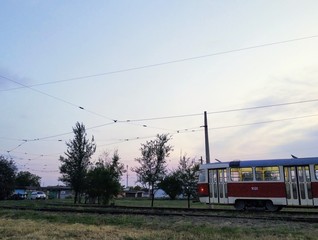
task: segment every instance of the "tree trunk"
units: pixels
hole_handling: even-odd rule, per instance
[[[153,209],[154,203],[154,191],[153,186],[152,184],[151,191],[151,206]]]
[[[78,195],[78,203],[81,204],[82,195],[81,191]]]
[[[151,205],[152,209],[154,205],[154,195],[155,194],[151,193]]]
[[[75,191],[74,202],[75,205],[77,203],[78,193],[79,192]]]
[[[187,197],[188,203],[188,208],[190,208],[190,193]]]

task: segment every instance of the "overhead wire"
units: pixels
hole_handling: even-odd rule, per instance
[[[244,124],[230,125],[225,126],[215,127],[208,128],[209,131],[212,130],[228,129],[229,128],[242,127],[246,126],[264,124],[278,122],[292,120],[307,118],[312,117],[317,117],[318,115],[318,114],[311,114],[313,115],[308,115],[296,117],[287,118],[270,120],[257,122],[248,123]],[[98,145],[98,147],[107,146],[124,143],[125,142],[133,141],[137,140],[153,138],[157,136],[152,135],[152,136],[137,137],[133,138],[122,139],[119,141],[107,144],[104,144]],[[175,132],[165,133],[173,136],[177,134],[188,133],[193,133],[205,130],[203,129],[201,125],[200,127],[189,128],[180,130],[176,130]],[[47,156],[43,154],[40,155],[38,155],[38,157],[31,159],[27,159],[29,160],[33,160],[42,157]],[[10,151],[7,152],[12,160],[14,158],[10,155]],[[41,172],[42,170],[29,169],[35,171],[39,171]],[[57,171],[46,171],[49,172],[59,172]],[[27,163],[23,166],[26,167]]]
[[[225,51],[209,54],[192,57],[163,62],[159,63],[142,66],[138,67],[130,68],[98,74],[91,75],[78,77],[56,81],[39,84],[30,85],[26,85],[5,76],[0,75],[0,77],[7,80],[19,85],[24,88],[27,88],[38,93],[42,94],[67,104],[85,111],[92,114],[111,120],[116,123],[119,119],[110,118],[104,115],[95,112],[78,105],[55,96],[39,90],[32,87],[37,86],[63,82],[82,79],[85,78],[89,78],[99,76],[136,70],[153,67],[175,63],[180,62],[192,60],[230,53],[235,52],[247,50],[256,48],[263,47],[280,44],[298,41],[310,39],[318,37],[318,35],[313,35],[311,36],[301,37],[287,40],[274,42],[258,45],[251,46],[243,48],[236,49]],[[178,116],[171,116],[158,118],[144,119],[131,120],[119,121],[122,122],[135,122],[143,120],[152,120],[182,117],[186,117],[190,115],[180,115]],[[210,112],[209,114],[242,110],[255,109],[253,108],[244,108],[246,109],[229,110],[217,112]],[[200,114],[190,114],[193,116],[202,115]],[[145,127],[145,123],[138,126]],[[263,106],[257,108],[263,108]],[[270,105],[265,107],[271,107]],[[294,104],[292,103],[286,103],[289,104]],[[280,105],[285,105],[284,103]]]
[[[243,124],[229,125],[225,126],[213,127],[208,128],[209,132],[211,130],[216,130],[232,128],[248,126],[255,125],[271,123],[279,122],[284,121],[301,119],[305,118],[316,117],[318,116],[318,114],[313,114],[311,115],[307,115],[303,116],[286,118],[280,119],[268,120],[264,121],[247,123]],[[172,136],[178,134],[187,133],[200,132],[205,130],[203,129],[201,125],[200,127],[190,128],[181,130],[177,130],[173,132],[165,133]],[[120,140],[112,143],[99,145],[97,146],[105,146],[123,143],[125,142],[138,140],[143,139],[153,138],[157,136],[153,135],[152,136],[138,137],[123,139]]]
[[[63,99],[47,93],[39,90],[27,85],[21,83],[5,76],[1,75],[0,74],[0,78],[6,79],[7,80],[24,87],[29,89],[33,91],[49,97],[64,103],[77,108],[83,110],[87,112],[106,119],[111,120],[114,122],[117,122],[117,120],[103,115],[90,110],[86,109],[83,107],[79,105],[73,103],[69,101],[67,101]]]
[[[302,119],[304,118],[317,117],[318,115],[318,114],[311,114],[313,115],[308,115],[304,116],[294,117],[279,119],[269,120],[257,122],[248,123],[244,124],[231,125],[218,127],[212,127],[208,129],[210,130],[216,130],[230,128],[241,127],[253,125],[264,124],[278,122],[292,120]]]
[[[313,102],[317,102],[318,100],[318,99],[311,99],[309,100],[303,100],[299,101],[282,103],[266,105],[252,107],[240,108],[217,111],[208,112],[207,114],[216,114],[233,112],[242,111],[252,110],[265,108],[269,108],[283,106],[298,104],[308,103]],[[170,116],[156,117],[150,118],[136,119],[123,121],[119,121],[119,123],[123,123],[126,122],[131,123],[141,121],[147,121],[160,120],[167,119],[180,118],[198,116],[202,116],[202,113],[195,113],[197,114],[192,114],[176,115]],[[74,133],[72,132],[65,132],[67,133],[63,133],[44,137],[41,137],[33,139],[24,139],[19,141],[23,141],[24,142],[20,144],[14,148],[8,151],[10,152],[20,147],[27,142],[36,141],[46,140],[52,138],[68,135]],[[94,129],[102,127],[109,125],[115,124],[115,122],[111,122],[87,128],[85,129],[89,130]],[[180,130],[174,130],[165,128],[161,128],[149,127],[151,128],[163,130],[168,131],[174,131],[176,132]],[[148,127],[149,126],[145,124],[141,125],[144,127]],[[230,128],[228,127],[221,127],[224,128]],[[237,125],[232,126],[235,127],[239,125]],[[293,118],[289,118],[287,119],[291,119]],[[246,124],[249,125],[251,124]],[[60,141],[62,140],[57,140]]]
[[[57,100],[95,115],[111,120],[113,122],[95,127],[98,127],[116,123],[119,120],[110,118],[98,113],[89,110],[79,105],[73,103],[39,90],[32,87],[50,84],[53,84],[83,79],[107,75],[132,71],[148,68],[156,67],[164,65],[204,58],[225,54],[242,51],[258,48],[298,41],[314,38],[318,38],[318,35],[314,35],[312,36],[298,38],[258,45],[226,51],[186,58],[163,62],[159,63],[124,69],[97,74],[90,75],[55,81],[38,84],[30,85],[26,85],[4,76],[0,76],[2,78],[12,82],[21,86],[20,88],[27,88],[38,93],[48,96]],[[318,99],[311,99],[313,100],[308,100],[293,102],[278,104],[266,105],[253,107],[233,109],[218,111],[208,112],[208,114],[212,114],[242,111],[257,109],[274,107],[295,104],[313,102],[318,101]],[[318,115],[310,115],[306,116],[281,119],[277,120],[273,120],[251,123],[228,126],[209,128],[211,130],[245,126],[259,124],[298,119],[308,117],[313,117]],[[177,118],[189,117],[202,115],[202,113],[196,113],[194,114],[178,115],[172,116],[138,119],[119,121],[128,123],[144,121],[148,121],[164,119]],[[14,148],[8,151],[7,152],[11,159],[12,157],[9,152],[13,152],[24,144],[30,141],[38,141],[60,136],[66,135],[73,132],[69,132],[67,133],[59,134],[51,136],[40,138],[26,140],[24,139],[20,141],[24,141]],[[0,90],[1,91],[6,91],[13,90],[19,88],[10,89]],[[148,127],[148,125],[142,124],[139,126]],[[139,137],[138,137],[135,139],[144,139]],[[192,132],[199,131],[197,130],[192,130]],[[126,139],[124,140],[128,141],[131,139]],[[167,129],[160,129],[163,130],[169,130]],[[93,127],[87,129],[93,129]],[[179,130],[177,133],[181,133]],[[10,140],[16,140],[15,138]]]
[[[61,83],[65,82],[78,80],[91,78],[121,73],[156,67],[177,63],[206,58],[221,55],[249,50],[276,45],[283,44],[300,41],[311,39],[318,38],[318,35],[312,35],[308,36],[279,41],[272,42],[268,43],[245,47],[229,50],[223,51],[202,55],[192,57],[182,58],[174,60],[166,61],[162,62],[129,68],[128,68],[101,73],[81,76],[65,79],[53,81],[44,83],[40,83],[27,86],[21,86],[24,87],[30,87],[41,86],[45,85]],[[1,91],[8,91],[17,89],[21,89],[19,88],[15,88],[0,90]]]
[[[14,80],[4,76],[0,75],[0,78],[3,78],[7,80],[15,83],[26,87],[31,90],[47,96],[52,98],[70,105],[74,107],[78,108],[87,112],[103,118],[105,118],[112,121],[111,123],[116,123],[118,122],[127,123],[130,121],[120,121],[116,119],[110,118],[101,114],[95,112],[87,109],[83,107],[70,102],[63,99],[47,93],[39,90],[18,82]],[[144,124],[137,124],[135,123],[134,125],[145,127],[153,128],[155,127],[147,126]],[[40,140],[38,139],[33,139],[36,140]],[[66,134],[68,134],[67,132]],[[32,141],[31,139],[30,141]]]
[[[273,104],[259,106],[251,107],[241,108],[225,110],[210,112],[207,113],[209,114],[226,113],[231,112],[244,111],[257,109],[268,108],[283,106],[289,105],[300,104],[304,103],[317,102],[318,100],[318,99],[312,99],[308,100],[304,100],[292,102],[283,103]]]
[[[308,100],[303,100],[291,102],[264,105],[251,107],[240,108],[226,109],[228,110],[213,111],[207,112],[208,115],[234,112],[252,110],[259,109],[276,107],[283,106],[299,104],[306,103],[314,102],[318,102],[318,99],[310,99]],[[191,113],[193,114],[176,115],[157,117],[146,118],[136,119],[130,119],[125,121],[127,122],[131,122],[150,121],[159,120],[170,119],[181,118],[190,117],[201,116],[204,114],[202,113]]]

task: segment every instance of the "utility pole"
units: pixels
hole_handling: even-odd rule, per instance
[[[210,163],[210,157],[209,144],[208,129],[207,117],[207,113],[205,110],[204,115],[204,122],[205,138],[205,145],[206,159],[206,163]]]

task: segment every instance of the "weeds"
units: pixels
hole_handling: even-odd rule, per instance
[[[283,239],[287,240],[302,239],[314,240],[318,234],[317,224],[288,223],[281,221],[249,220],[247,219],[241,220],[226,218],[227,219],[217,218],[164,217],[126,215],[92,214],[57,212],[59,213],[21,210],[8,210],[0,209],[0,239],[36,239],[40,240],[53,239],[121,239],[129,240],[142,239],[146,240],[167,239],[180,239],[184,240],[191,239],[231,239],[236,240],[240,239],[253,240],[258,239],[262,240],[269,239],[274,240]],[[27,204],[36,207],[40,205],[45,206],[46,202],[26,202],[18,204]],[[0,204],[16,204],[0,202]],[[160,204],[166,204],[163,200]],[[134,204],[141,204],[140,201]]]

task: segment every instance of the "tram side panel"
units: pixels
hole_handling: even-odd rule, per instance
[[[229,204],[234,204],[236,200],[242,199],[249,200],[271,200],[274,205],[286,205],[286,195],[285,186],[284,182],[228,182],[228,194]]]
[[[200,202],[205,203],[209,203],[209,187],[208,183],[200,182],[202,183],[198,183],[197,187],[197,191]]]

